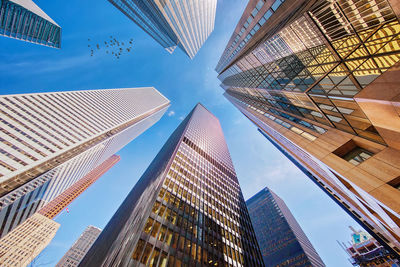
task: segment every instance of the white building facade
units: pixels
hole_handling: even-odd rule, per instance
[[[128,88],[124,89],[111,89],[0,96],[0,152],[2,156],[0,160],[0,229],[1,237],[21,223],[38,209],[61,193],[130,142],[160,119],[169,106],[169,100],[153,88]]]

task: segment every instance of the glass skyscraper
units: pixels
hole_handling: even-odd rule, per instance
[[[214,29],[214,25],[217,0],[135,0],[130,1],[118,0],[109,0],[110,2],[145,31],[168,51],[172,53],[178,45],[190,58],[193,58]]]
[[[79,266],[226,266],[264,266],[250,219],[218,119],[199,103],[173,133],[102,232]]]
[[[303,1],[299,0],[275,1],[254,0],[249,3],[216,68],[226,96],[242,113],[256,124],[263,134],[298,165],[305,168],[305,173],[372,234],[377,239],[393,251],[400,254],[400,214],[400,131],[399,108],[400,85],[398,77],[400,73],[400,30],[398,2],[393,0],[356,1],[346,0],[327,1],[323,0]]]
[[[325,266],[318,254],[282,199],[269,189],[265,188],[246,201],[249,213],[261,251],[265,265],[270,267],[277,266],[297,266],[320,267]]]
[[[60,48],[61,44],[61,27],[54,21],[31,0],[0,0],[0,35],[25,41],[47,46],[56,48]]]
[[[30,94],[8,95],[0,95],[0,152],[1,156],[0,163],[0,236],[2,237],[33,214],[42,207],[58,196],[159,120],[168,108],[170,102],[154,88],[127,88],[125,89],[110,89]]]

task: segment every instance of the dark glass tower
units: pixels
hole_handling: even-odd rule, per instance
[[[248,200],[246,202],[257,239],[259,243],[264,262],[266,266],[306,266],[321,267],[325,266],[321,259],[284,202],[284,201],[268,188],[265,188]]]
[[[79,266],[232,266],[264,266],[247,209],[218,119],[199,103],[174,132],[119,208],[83,260]]]

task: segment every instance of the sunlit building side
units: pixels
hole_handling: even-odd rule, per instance
[[[184,53],[193,58],[212,32],[214,28],[217,0],[183,0],[179,1],[171,0],[134,0],[130,1],[112,0],[108,0],[117,8],[140,27],[168,51],[172,53],[176,47],[180,47]]]
[[[2,156],[0,162],[0,236],[2,237],[70,187],[109,158],[160,119],[169,106],[169,100],[153,88],[127,88],[125,89],[111,89],[30,94],[0,96],[0,152]]]
[[[0,240],[0,266],[4,267],[27,266],[34,258],[38,256],[43,249],[51,242],[60,226],[60,224],[40,214],[36,213]]]
[[[334,1],[319,0],[307,1],[295,0],[261,1],[250,1],[216,69],[222,82],[225,97],[260,128],[262,133],[297,164],[305,168],[311,178],[342,207],[364,226],[366,230],[393,252],[400,253],[400,177],[400,126],[399,113],[400,88],[397,76],[400,72],[400,41],[399,6],[397,1],[389,0],[363,1],[338,0]]]

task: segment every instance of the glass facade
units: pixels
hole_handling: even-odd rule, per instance
[[[264,266],[250,219],[223,135],[218,119],[202,106],[198,104],[172,135],[108,224],[80,266],[227,266]]]
[[[275,27],[275,31],[259,41],[257,46],[246,51],[229,63],[220,73],[219,77],[228,94],[247,102],[255,100],[269,108],[277,108],[281,114],[292,115],[300,119],[312,120],[367,139],[385,145],[385,142],[353,98],[359,92],[397,62],[400,58],[400,26],[399,21],[387,1],[383,0],[369,1],[334,1],[318,0],[306,11],[296,15],[296,10],[287,14],[295,17],[292,22]],[[279,7],[274,12],[280,12]]]
[[[25,1],[0,0],[0,35],[38,44],[56,48],[60,48],[61,44],[61,28],[38,7],[31,0]]]
[[[248,200],[246,202],[257,239],[259,243],[264,262],[266,266],[308,266],[312,267],[325,266],[321,259],[283,201],[273,192],[269,189],[265,188]]]
[[[122,0],[108,0],[116,7],[144,30],[168,51],[172,53],[177,46],[192,59],[214,29],[214,24],[217,0],[186,0],[182,1],[170,0],[132,0],[128,1]]]

